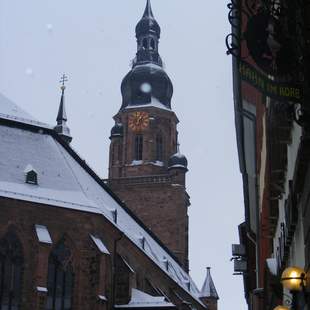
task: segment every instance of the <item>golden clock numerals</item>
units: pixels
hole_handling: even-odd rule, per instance
[[[129,118],[128,125],[131,130],[136,131],[141,131],[148,127],[149,123],[149,116],[147,112],[135,112],[131,114],[130,113]]]

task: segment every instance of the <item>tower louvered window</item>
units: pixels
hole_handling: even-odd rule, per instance
[[[148,47],[148,42],[147,38],[144,38],[142,44],[144,49],[147,49]]]
[[[135,158],[133,159],[138,160],[142,160],[143,158],[143,135],[136,135],[135,140]]]
[[[8,233],[4,238],[0,240],[0,309],[11,310],[16,310],[20,309],[21,303],[22,272],[23,266],[23,262],[22,247],[20,242],[16,236],[12,233]]]
[[[70,250],[62,240],[52,252],[49,258],[48,271],[48,289],[47,310],[72,310],[72,303],[73,290],[74,276],[71,261],[72,256]]]
[[[163,138],[162,134],[157,134],[156,139],[156,160],[161,161],[163,161],[163,155],[164,151]]]

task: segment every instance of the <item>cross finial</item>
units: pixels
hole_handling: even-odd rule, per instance
[[[65,86],[65,82],[69,81],[68,80],[68,78],[64,73],[63,76],[61,78],[60,82],[62,85],[61,86],[61,90],[64,91],[66,87]]]

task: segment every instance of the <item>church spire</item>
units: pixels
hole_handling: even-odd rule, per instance
[[[209,267],[207,267],[207,273],[206,278],[204,282],[199,296],[201,300],[202,299],[213,299],[218,300],[219,298],[217,291],[212,278],[211,273],[211,268]]]
[[[143,16],[145,18],[151,18],[155,19],[154,18],[151,6],[151,1],[149,0],[147,0],[147,2],[145,10]]]
[[[146,7],[143,15],[141,19],[138,23],[136,27],[136,35],[138,47],[137,50],[137,56],[135,61],[133,65],[136,65],[146,63],[154,63],[158,65],[162,66],[162,61],[159,55],[158,51],[158,47],[160,36],[161,30],[159,25],[155,19],[152,11],[151,4],[150,0],[147,0]]]
[[[65,83],[68,79],[65,75],[63,75],[60,82],[62,83],[61,90],[62,91],[60,103],[56,121],[57,121],[57,125],[54,128],[57,133],[63,138],[63,140],[69,143],[73,140],[70,134],[70,130],[66,123],[67,121],[67,117],[65,107],[65,98],[64,93],[66,88]]]

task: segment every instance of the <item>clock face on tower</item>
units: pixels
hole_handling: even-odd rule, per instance
[[[137,132],[142,131],[148,127],[149,125],[149,114],[146,112],[134,112],[129,115],[129,118],[128,125],[131,130]]]

